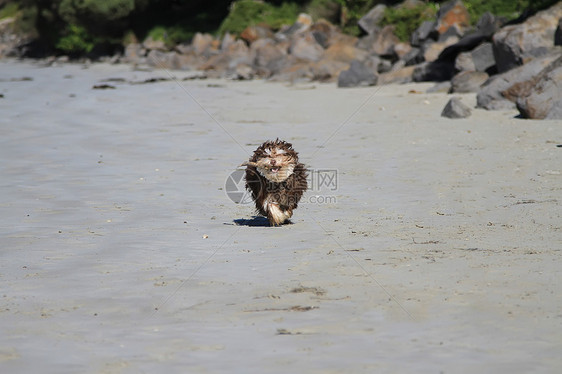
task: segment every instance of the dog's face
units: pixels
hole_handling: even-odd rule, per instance
[[[255,167],[258,173],[270,181],[278,183],[283,182],[293,174],[294,170],[298,163],[298,153],[293,149],[291,144],[278,139],[274,141],[268,141],[264,143],[254,151],[254,153],[249,162],[244,165]]]
[[[256,161],[257,166],[256,169],[260,174],[270,181],[279,183],[284,181],[292,174],[297,163],[297,161],[290,151],[289,152],[281,147],[272,146],[268,148],[264,148],[263,153]]]

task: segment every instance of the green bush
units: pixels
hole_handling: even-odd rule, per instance
[[[392,7],[386,7],[384,17],[381,22],[382,26],[391,24],[395,25],[395,35],[402,41],[408,41],[412,32],[416,30],[419,27],[423,21],[435,19],[437,11],[437,6],[432,3],[425,4],[410,8],[406,7],[400,7],[396,8]]]
[[[18,14],[19,10],[19,7],[17,3],[13,2],[5,4],[1,9],[0,7],[0,19],[8,18],[10,17],[14,17]]]
[[[314,20],[325,19],[334,24],[339,24],[340,21],[341,5],[337,0],[311,0],[306,8],[306,13],[310,15]]]
[[[130,14],[135,8],[135,0],[61,0],[58,9],[60,16],[67,22],[72,23],[85,20],[87,18],[92,21],[106,23],[119,19],[124,18]]]
[[[365,15],[369,10],[379,3],[383,3],[385,1],[377,0],[337,0],[341,7],[340,25],[343,32],[356,36],[360,35],[361,31],[357,23],[361,17]]]
[[[509,1],[503,0],[466,0],[464,3],[471,17],[471,23],[476,23],[483,13],[489,12],[497,16],[504,17],[509,20],[517,18],[524,11],[528,9],[532,12],[535,12],[550,7],[559,1],[557,0],[513,0]]]
[[[240,0],[232,3],[229,14],[222,23],[219,29],[219,33],[222,34],[229,32],[237,34],[241,33],[246,27],[263,23],[274,29],[279,29],[281,26],[294,23],[301,9],[298,4],[290,2],[283,3],[279,6],[275,6],[264,2],[249,0]]]
[[[148,35],[154,40],[159,40],[163,41],[168,48],[172,48],[174,46],[179,43],[185,42],[191,39],[195,32],[188,28],[183,27],[180,25],[166,26],[158,25],[149,30]]]
[[[298,4],[290,2],[286,2],[281,4],[280,6],[274,7],[267,11],[263,15],[263,22],[268,25],[274,29],[279,29],[285,25],[291,25],[295,22],[298,17],[299,13],[301,12],[301,8]]]
[[[58,49],[70,55],[79,55],[90,52],[96,44],[92,36],[82,27],[77,25],[69,24],[64,33],[58,40],[55,46]]]

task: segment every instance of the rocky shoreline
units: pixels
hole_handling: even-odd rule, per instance
[[[308,14],[301,14],[295,23],[276,32],[265,26],[248,26],[238,37],[227,33],[220,40],[209,34],[197,33],[190,44],[178,44],[170,50],[163,42],[149,38],[140,43],[127,44],[122,54],[105,58],[111,62],[131,64],[139,68],[198,71],[205,77],[240,80],[263,79],[295,83],[302,82],[337,82],[338,87],[370,86],[383,84],[433,81],[439,83],[431,90],[452,93],[477,92],[477,107],[490,110],[518,108],[522,118],[543,119],[562,119],[562,94],[556,85],[562,81],[562,2],[530,17],[508,22],[489,13],[484,14],[474,27],[469,26],[469,14],[461,0],[453,0],[441,5],[435,20],[424,22],[412,33],[408,42],[401,42],[395,34],[393,25],[380,26],[386,5],[378,5],[357,22],[366,35],[358,37],[343,34],[339,28],[324,20],[315,21]],[[470,111],[462,110],[460,117],[470,116]],[[407,1],[398,6],[408,6],[416,2]],[[18,54],[13,50],[3,53],[9,55]],[[52,57],[49,61],[62,61]]]

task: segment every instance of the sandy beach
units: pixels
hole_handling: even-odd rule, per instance
[[[473,110],[470,118],[453,120],[439,116],[451,95],[425,92],[432,83],[338,89],[335,84],[304,83],[295,85],[259,81],[202,80],[192,72],[136,71],[129,65],[71,64],[52,66],[0,60],[0,329],[0,371],[8,373],[556,373],[562,370],[562,123],[517,119],[517,111]],[[311,171],[310,187],[289,225],[268,228],[255,214],[252,205],[232,202],[233,192],[244,193],[237,168],[261,142],[278,137],[291,142]],[[461,101],[473,108],[476,95],[463,93]]]

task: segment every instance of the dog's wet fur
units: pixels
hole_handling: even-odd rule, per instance
[[[307,178],[308,172],[304,164],[298,162],[298,154],[293,148],[291,143],[277,139],[273,141],[267,141],[257,148],[250,159],[240,166],[246,166],[245,179],[247,188],[251,193],[258,213],[268,218],[270,226],[277,226],[288,222],[307,188]]]

